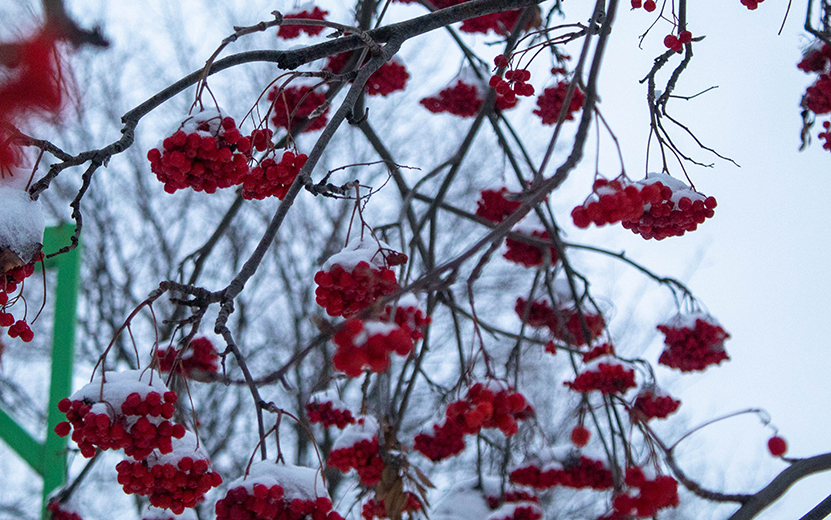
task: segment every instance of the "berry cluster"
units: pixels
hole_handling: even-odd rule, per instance
[[[410,76],[403,63],[395,55],[391,60],[380,66],[369,78],[365,86],[366,94],[372,96],[377,95],[386,96],[394,92],[404,90],[407,82]],[[339,74],[345,72],[349,72],[345,68],[353,54],[352,52],[347,52],[334,55],[329,57],[323,69]]]
[[[625,482],[627,486],[638,489],[637,496],[629,493],[622,493],[616,496],[613,501],[614,512],[624,515],[630,515],[640,518],[653,518],[660,509],[679,506],[679,500],[677,486],[677,482],[672,476],[659,475],[652,480],[647,479],[640,467],[631,467],[626,469]]]
[[[42,261],[44,256],[42,252],[38,252],[29,263],[12,268],[0,275],[0,320],[0,327],[8,327],[7,334],[12,338],[19,338],[26,343],[32,341],[34,334],[25,318],[16,320],[9,310],[17,301],[21,297],[13,295],[22,285],[25,279],[34,274],[35,264]]]
[[[576,308],[572,308],[567,305],[559,305],[555,311],[550,302],[547,298],[531,301],[530,306],[526,300],[520,297],[516,301],[515,310],[520,319],[526,318],[526,312],[528,313],[526,323],[533,327],[548,327],[555,338],[575,346],[587,345],[579,314]],[[605,322],[601,316],[582,311],[592,340],[601,334],[605,326]]]
[[[269,461],[262,461],[251,465],[246,476],[236,480],[229,485],[229,490],[225,497],[217,501],[215,509],[217,520],[344,520],[333,508],[324,484],[318,471],[308,468],[279,464]]]
[[[521,201],[512,198],[518,194],[511,193],[504,187],[498,190],[487,189],[481,191],[480,198],[477,203],[476,215],[495,223],[499,223],[521,206]]]
[[[283,15],[283,24],[279,26],[277,33],[277,38],[288,39],[293,39],[299,37],[302,31],[311,36],[315,36],[319,34],[324,30],[324,26],[306,25],[293,25],[285,21],[295,19],[302,19],[325,20],[325,16],[329,13],[315,6],[312,10],[302,10],[298,12]]]
[[[667,35],[664,39],[664,44],[667,48],[679,53],[682,52],[684,45],[691,42],[692,38],[691,32],[686,30],[681,32],[676,36],[671,34]]]
[[[180,351],[172,347],[168,348],[158,348],[157,353],[160,364],[160,370],[164,373],[174,372],[190,379],[201,380],[205,378],[205,374],[213,374],[218,372],[219,368],[218,362],[219,355],[213,343],[207,337],[200,337],[192,340],[175,366],[177,356],[179,356]]]
[[[660,184],[661,202],[651,203],[648,208],[645,204],[643,214],[638,221],[623,221],[622,226],[647,239],[653,238],[660,240],[672,236],[681,236],[688,231],[694,231],[698,225],[714,215],[714,208],[718,205],[715,197],[707,197],[699,193],[680,181],[664,173],[657,174],[653,173],[647,178],[638,182],[643,185],[642,192],[650,184]]]
[[[378,423],[370,416],[362,416],[353,424],[346,427],[341,435],[332,445],[327,465],[346,473],[351,469],[355,469],[361,483],[367,486],[374,486],[379,483],[385,466],[379,452],[379,443],[378,439],[379,429]]]
[[[657,327],[665,336],[664,342],[666,346],[659,359],[659,363],[672,368],[677,368],[683,372],[704,370],[710,365],[716,365],[729,358],[724,349],[723,342],[731,336],[710,316],[705,314],[676,315],[668,322]]]
[[[659,182],[647,185],[631,182],[626,176],[622,175],[611,181],[600,177],[594,181],[592,193],[582,204],[574,208],[571,213],[574,224],[580,228],[587,228],[593,223],[598,226],[620,222],[638,221],[644,215],[644,206],[650,204],[659,204],[663,201],[662,194],[663,185]],[[667,189],[667,197],[671,197],[671,190]]]
[[[384,498],[377,502],[371,497],[368,502],[363,505],[361,515],[364,520],[372,520],[376,518],[381,519],[390,517],[387,511]],[[400,513],[409,513],[408,517],[413,518],[413,513],[417,512],[422,510],[422,505],[414,493],[405,491],[406,501]]]
[[[243,136],[237,128],[233,118],[223,116],[221,111],[204,110],[185,120],[177,131],[163,140],[161,147],[153,148],[148,152],[147,157],[151,164],[151,169],[163,184],[166,192],[173,193],[177,190],[189,187],[197,191],[212,193],[221,188],[226,188],[240,183],[242,179],[248,172],[248,161],[252,148],[250,137]]]
[[[465,20],[461,25],[460,30],[467,33],[481,33],[485,34],[492,30],[496,33],[502,35],[507,35],[515,24],[521,11],[516,10],[499,13],[495,13]],[[433,0],[433,4],[436,8],[441,9],[454,6],[469,0]],[[413,3],[419,0],[393,0],[400,3]]]
[[[604,394],[625,393],[628,389],[636,386],[634,370],[627,364],[614,357],[613,349],[608,344],[608,349],[604,349],[604,353],[599,356],[591,358],[582,372],[571,382],[563,383],[576,392],[587,393],[593,391],[599,391]]]
[[[642,7],[648,12],[651,12],[655,10],[657,6],[655,0],[631,0],[631,5],[633,9],[636,9]]]
[[[290,86],[282,89],[276,86],[268,93],[267,100],[273,103],[272,108],[273,115],[270,122],[276,127],[289,129],[300,119],[306,118],[326,103],[325,94],[312,90],[312,86]],[[308,132],[319,130],[325,127],[327,120],[328,106],[326,106],[319,115],[312,119],[303,131]]]
[[[366,321],[350,318],[332,338],[337,347],[337,351],[333,357],[333,366],[350,377],[358,377],[367,366],[372,372],[381,373],[386,372],[390,365],[390,354],[394,352],[402,356],[406,356],[413,350],[413,342],[411,336],[411,331],[392,323],[376,321]]]
[[[538,520],[542,519],[542,508],[536,502],[515,502],[505,503],[488,516],[486,520]]]
[[[540,116],[543,124],[548,125],[556,124],[559,118],[561,110],[564,104],[569,83],[566,81],[561,81],[554,87],[545,89],[542,95],[537,98],[537,104],[538,108],[533,111],[533,113]],[[574,120],[574,113],[581,109],[585,100],[585,94],[577,87],[575,87],[563,120]]]
[[[783,437],[777,436],[772,437],[768,440],[767,444],[769,452],[775,457],[780,457],[784,455],[787,451],[787,443]]]
[[[289,188],[296,178],[308,157],[304,154],[295,154],[290,151],[285,151],[279,163],[272,158],[266,158],[259,165],[254,167],[244,178],[242,182],[242,198],[249,200],[261,200],[270,196],[276,196],[280,201],[284,198]]]
[[[380,246],[359,240],[353,240],[341,252],[334,255],[325,262],[323,268],[315,274],[314,281],[318,286],[315,292],[317,303],[325,309],[328,315],[350,318],[373,303],[380,297],[393,293],[399,288],[394,271],[390,269],[389,255],[383,252],[392,250],[382,242]]]
[[[464,449],[464,434],[476,435],[484,428],[497,428],[508,438],[518,431],[517,421],[526,419],[533,415],[534,411],[522,394],[514,392],[511,387],[500,381],[491,380],[484,383],[477,383],[470,387],[464,399],[452,403],[447,407],[444,423],[433,426],[433,436],[422,432],[415,437],[415,449],[434,461],[440,460],[459,453]]]
[[[138,460],[146,458],[155,448],[164,455],[172,451],[172,438],[181,439],[185,434],[184,426],[170,422],[174,412],[177,395],[166,388],[152,372],[145,372],[142,379],[142,371],[135,370],[109,374],[103,384],[100,375],[69,397],[61,400],[58,405],[59,410],[66,415],[68,421],[57,424],[54,431],[63,438],[72,430],[72,440],[77,443],[83,456],[91,458],[97,449],[124,449],[126,454]]]
[[[601,461],[590,459],[583,456],[577,457],[569,457],[563,464],[553,461],[541,466],[535,464],[531,464],[517,468],[510,473],[510,479],[513,483],[532,487],[536,489],[547,489],[557,486],[562,486],[576,489],[591,488],[597,490],[607,490],[613,487],[612,472],[607,469]]]
[[[490,509],[493,510],[498,509],[500,505],[508,503],[525,502],[539,503],[539,498],[531,492],[523,490],[518,487],[515,490],[505,489],[504,497],[499,493],[499,489],[495,490],[497,494],[489,494],[488,491],[487,486],[483,481],[484,491],[486,495],[485,499]],[[499,487],[501,489],[501,481]]]
[[[511,237],[506,239],[507,250],[503,255],[504,258],[512,262],[528,267],[535,267],[543,264],[544,256],[544,252],[542,248]],[[549,242],[549,236],[546,230],[523,230],[517,229],[513,232],[519,234],[540,240],[544,242]],[[556,263],[559,258],[557,251],[553,245],[549,247],[551,265]]]
[[[499,97],[503,98],[501,103],[509,108],[516,105],[517,101],[517,96],[529,97],[534,95],[535,91],[533,85],[527,82],[531,77],[530,71],[526,69],[506,70],[503,78],[498,75],[493,75],[489,81],[489,86],[493,88],[497,94],[497,103],[499,103]],[[501,64],[502,60],[497,57],[496,61]]]
[[[305,407],[305,409],[310,423],[320,423],[325,427],[335,426],[340,429],[344,429],[347,425],[355,423],[355,419],[351,411],[346,404],[341,401],[334,390],[329,390],[313,394]]]
[[[629,410],[630,419],[634,422],[646,422],[654,418],[664,419],[669,415],[677,411],[681,403],[670,396],[661,394],[655,387],[641,390],[636,397],[632,406]]]
[[[440,113],[445,112],[462,117],[473,117],[480,111],[483,99],[476,85],[459,79],[448,87],[440,91],[436,97],[427,97],[420,100],[420,104],[433,113]]]
[[[424,337],[424,333],[432,321],[430,316],[425,316],[423,310],[419,307],[419,303],[416,297],[410,293],[399,298],[395,311],[394,323],[403,329],[408,331],[413,342],[420,340]],[[388,304],[384,310],[379,319],[384,322],[389,322],[393,306]]]
[[[172,452],[166,455],[154,451],[143,461],[128,458],[117,464],[118,481],[122,486],[125,493],[148,496],[151,504],[158,508],[170,509],[174,514],[181,514],[185,508],[194,508],[209,490],[220,485],[223,481],[218,473],[211,471],[207,455],[198,446],[195,434],[188,432],[181,440],[174,441]]]
[[[52,520],[82,520],[82,517],[75,511],[71,510],[57,500],[50,500],[46,508],[49,512]]]

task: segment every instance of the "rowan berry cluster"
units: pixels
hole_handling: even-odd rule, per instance
[[[395,92],[404,90],[407,82],[410,76],[404,64],[395,55],[390,61],[386,62],[377,69],[369,78],[365,86],[366,94],[372,96],[378,95],[385,96]],[[328,58],[323,70],[327,70],[337,74],[348,72],[345,68],[353,54],[352,52],[347,52],[334,55]],[[365,61],[360,66],[364,65]]]
[[[343,372],[349,377],[358,377],[367,366],[372,372],[381,373],[386,372],[390,365],[390,354],[394,352],[402,356],[406,356],[414,349],[410,331],[391,323],[372,320],[349,319],[343,326],[332,338],[338,349],[332,359],[335,368]]]
[[[465,448],[464,435],[476,435],[484,428],[497,428],[508,438],[518,431],[517,421],[523,420],[533,415],[533,409],[527,402],[522,394],[515,392],[507,385],[500,381],[492,380],[484,383],[477,383],[470,387],[464,399],[451,403],[446,409],[444,422],[433,426],[433,434],[421,433],[415,437],[415,449],[434,461],[440,460],[460,453]]]
[[[682,52],[684,45],[691,42],[692,38],[691,32],[686,30],[681,32],[676,36],[671,34],[667,35],[664,39],[664,44],[667,48],[679,53]]]
[[[499,223],[521,206],[521,200],[515,200],[514,198],[517,194],[510,193],[504,186],[498,190],[487,189],[481,191],[479,200],[477,202],[476,215],[495,223]]]
[[[712,217],[717,203],[714,197],[707,197],[695,191],[682,182],[664,173],[657,174],[653,173],[648,178],[638,182],[642,184],[642,192],[650,184],[661,184],[660,189],[662,201],[658,203],[650,203],[648,208],[645,204],[643,215],[637,220],[622,221],[623,227],[630,230],[646,239],[654,238],[660,240],[672,236],[682,236],[688,231],[693,231],[708,218]]]
[[[631,5],[633,9],[637,9],[643,7],[646,12],[651,12],[655,10],[657,6],[655,0],[631,0]]]
[[[24,265],[15,267],[0,275],[0,311],[0,327],[8,327],[7,333],[10,338],[19,338],[26,343],[32,341],[34,334],[24,317],[16,321],[10,309],[20,297],[13,294],[22,286],[24,280],[34,274],[36,262],[42,262],[44,256],[42,252],[38,252],[30,262]]]
[[[432,321],[430,316],[425,316],[424,311],[419,307],[419,303],[416,297],[409,293],[399,298],[395,311],[394,323],[403,329],[408,331],[413,342],[420,340],[424,337],[424,333]],[[393,306],[388,304],[379,318],[381,322],[390,322],[390,316]]]
[[[334,509],[326,491],[326,487],[316,470],[308,468],[279,464],[269,461],[262,461],[251,465],[247,476],[236,480],[229,485],[229,490],[225,497],[217,501],[215,508],[217,520],[344,520]]]
[[[537,106],[539,107],[532,112],[541,117],[543,124],[548,125],[556,124],[559,118],[561,110],[564,104],[569,84],[567,81],[561,81],[554,87],[544,89],[544,93],[537,98]],[[585,94],[577,87],[575,87],[563,120],[574,120],[574,113],[581,109],[585,100]]]
[[[607,490],[613,487],[612,473],[604,466],[603,462],[582,456],[569,458],[562,463],[553,461],[541,466],[537,464],[530,464],[517,468],[510,473],[510,479],[513,483],[532,487],[536,489],[547,489],[557,486],[567,487],[576,489],[591,488],[597,490]]]
[[[571,382],[563,383],[574,391],[585,393],[596,391],[607,394],[625,393],[628,389],[636,387],[634,369],[627,364],[615,358],[613,353],[604,354],[589,361],[583,371]]]
[[[533,85],[527,83],[531,77],[530,71],[526,69],[516,69],[504,71],[504,78],[498,75],[493,75],[489,81],[489,86],[495,90],[497,95],[497,104],[501,103],[498,98],[503,97],[501,104],[505,107],[513,107],[517,102],[517,96],[529,97],[534,95],[535,91]],[[496,62],[503,62],[497,58]]]
[[[558,306],[556,310],[551,306],[550,300],[544,298],[530,302],[530,309],[528,301],[520,297],[516,301],[515,310],[520,319],[525,319],[528,312],[526,323],[533,327],[547,327],[555,338],[575,346],[579,346],[587,344],[579,315],[576,308],[569,307],[571,304]],[[583,315],[592,340],[601,334],[605,326],[602,316],[583,311]]]
[[[267,98],[272,104],[272,114],[271,123],[276,127],[290,129],[298,120],[306,118],[326,103],[325,94],[312,90],[312,86],[289,86],[285,88],[275,86],[268,94]],[[313,118],[302,132],[309,132],[319,130],[326,126],[329,108],[327,105],[319,115]]]
[[[385,518],[389,518],[386,508],[384,498],[377,502],[371,497],[368,502],[363,505],[361,515],[364,520],[372,520],[376,518],[380,519]],[[422,510],[421,504],[415,494],[410,492],[405,492],[406,498],[406,502],[400,513],[409,513],[408,517],[412,518],[414,513]]]
[[[626,470],[625,482],[628,487],[638,489],[638,494],[622,493],[616,496],[613,501],[614,512],[624,515],[629,515],[639,518],[653,518],[660,509],[679,506],[679,500],[677,486],[677,482],[672,476],[660,475],[651,480],[647,479],[640,467],[631,467]]]
[[[780,457],[784,455],[787,451],[787,443],[784,438],[778,436],[774,436],[769,439],[767,443],[768,449],[771,454],[775,457]]]
[[[279,26],[277,33],[277,38],[288,39],[293,39],[299,37],[302,31],[311,36],[315,36],[321,33],[325,27],[313,25],[294,25],[287,21],[294,19],[302,19],[325,20],[325,16],[330,13],[315,6],[312,10],[303,10],[296,12],[283,15],[283,24]]]
[[[147,157],[151,164],[151,170],[164,185],[165,192],[170,193],[189,187],[197,191],[212,193],[221,188],[226,188],[240,183],[248,171],[248,161],[252,149],[251,138],[241,135],[233,118],[223,116],[221,111],[203,110],[185,120],[177,131],[163,140],[161,147],[153,148],[148,152]]]
[[[544,253],[542,248],[536,245],[529,244],[523,241],[508,237],[506,241],[507,250],[503,255],[504,258],[512,262],[528,267],[534,267],[543,265]],[[514,229],[515,233],[537,239],[550,244],[549,233],[545,230],[532,230]],[[559,256],[556,249],[553,245],[549,247],[550,259],[551,264],[557,263]]]
[[[122,486],[125,493],[149,497],[150,504],[158,508],[170,509],[174,514],[181,514],[185,508],[192,508],[203,500],[205,493],[223,482],[219,474],[211,470],[207,454],[198,447],[195,434],[188,432],[181,440],[174,441],[172,452],[166,455],[154,451],[143,460],[126,459],[117,464],[118,481]]]
[[[802,106],[817,114],[824,114],[831,113],[831,47],[824,43],[818,41],[807,50],[797,67],[807,73],[817,73],[818,75],[813,85],[808,87],[802,101]],[[823,125],[824,130],[818,134],[818,138],[824,141],[823,148],[831,151],[831,124],[828,120]]]
[[[285,151],[279,163],[272,158],[266,158],[259,165],[254,167],[244,178],[242,184],[243,189],[241,194],[244,199],[250,200],[254,199],[259,200],[272,196],[282,200],[308,158],[305,154],[295,154],[291,151]]]
[[[393,293],[399,288],[394,271],[390,269],[389,255],[383,252],[392,250],[384,244],[375,243],[375,247],[368,241],[356,240],[349,243],[346,248],[328,259],[321,270],[315,274],[314,281],[318,286],[315,292],[317,303],[324,308],[329,316],[340,316],[350,318],[376,301],[380,297]]]
[[[459,79],[448,87],[440,91],[437,96],[424,98],[420,100],[421,104],[430,111],[434,113],[440,113],[445,112],[462,117],[473,117],[478,113],[482,105],[483,99],[478,89],[475,85]]]
[[[216,373],[219,369],[218,361],[219,355],[213,343],[207,337],[200,337],[192,340],[175,366],[176,359],[180,351],[172,347],[168,348],[158,348],[157,353],[160,364],[160,370],[164,373],[174,372],[190,379],[201,379],[204,373]]]
[[[67,508],[57,500],[50,500],[46,508],[49,512],[52,520],[82,520],[82,517],[78,513]]]
[[[571,213],[574,224],[581,228],[586,228],[593,223],[598,226],[620,222],[636,222],[644,215],[645,206],[660,203],[671,198],[672,191],[659,182],[644,184],[640,182],[631,182],[626,176],[622,175],[611,181],[600,177],[594,181],[592,193],[582,204],[574,208]]]
[[[680,407],[681,402],[668,395],[663,395],[654,389],[642,389],[636,397],[632,406],[629,410],[629,414],[632,421],[639,422],[646,422],[654,418],[664,419],[669,415],[675,412]]]
[[[347,425],[355,423],[355,418],[347,405],[340,400],[333,389],[313,394],[308,403],[306,404],[305,409],[310,423],[320,423],[325,427],[335,426],[339,429],[344,429]]]
[[[486,520],[540,520],[542,517],[542,509],[537,503],[531,502],[517,502],[513,503],[506,503],[489,515]]]
[[[723,342],[731,336],[710,316],[704,314],[676,315],[668,322],[657,327],[665,336],[664,342],[666,346],[659,359],[659,363],[669,367],[678,369],[683,372],[704,370],[710,365],[716,365],[729,358],[724,349]]]
[[[142,378],[142,372],[136,370],[108,374],[104,384],[99,376],[69,397],[61,400],[58,405],[59,410],[66,415],[68,421],[59,423],[55,428],[55,432],[62,437],[72,432],[72,440],[77,443],[83,456],[91,458],[97,449],[124,449],[126,454],[138,460],[146,458],[155,448],[163,454],[172,452],[172,438],[181,439],[185,434],[184,426],[170,422],[174,412],[177,395],[169,390],[156,378],[151,381],[152,373],[147,371]]]
[[[486,493],[485,499],[490,509],[493,510],[498,509],[503,504],[521,502],[528,502],[539,503],[539,498],[531,492],[518,489],[513,490],[505,489],[504,498],[499,494],[492,495]]]
[[[379,442],[378,438],[379,430],[378,424],[372,417],[364,416],[358,418],[356,423],[346,427],[341,435],[333,444],[326,464],[343,472],[347,472],[351,469],[355,469],[362,484],[371,487],[379,483],[385,466],[379,451]]]

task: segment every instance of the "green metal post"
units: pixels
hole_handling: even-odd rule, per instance
[[[67,439],[59,437],[54,433],[54,427],[65,417],[58,411],[57,402],[71,394],[73,367],[78,284],[80,275],[80,246],[71,252],[46,260],[44,268],[57,270],[52,347],[52,361],[45,441],[41,444],[13,420],[9,413],[0,408],[0,437],[43,478],[43,503],[45,507],[47,496],[65,482],[67,462]],[[47,228],[44,233],[44,253],[55,252],[69,242],[75,227],[65,224],[60,226]]]

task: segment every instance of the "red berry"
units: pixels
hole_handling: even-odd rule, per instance
[[[768,447],[769,451],[772,455],[776,457],[780,457],[784,455],[787,451],[787,444],[784,438],[778,436],[774,436],[768,440]]]
[[[589,430],[582,426],[576,426],[572,431],[571,436],[571,440],[574,445],[579,447],[583,447],[588,443],[590,436]]]

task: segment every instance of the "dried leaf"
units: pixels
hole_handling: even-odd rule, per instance
[[[426,487],[431,489],[435,489],[435,486],[423,472],[416,466],[411,466],[415,471],[418,478]]]

